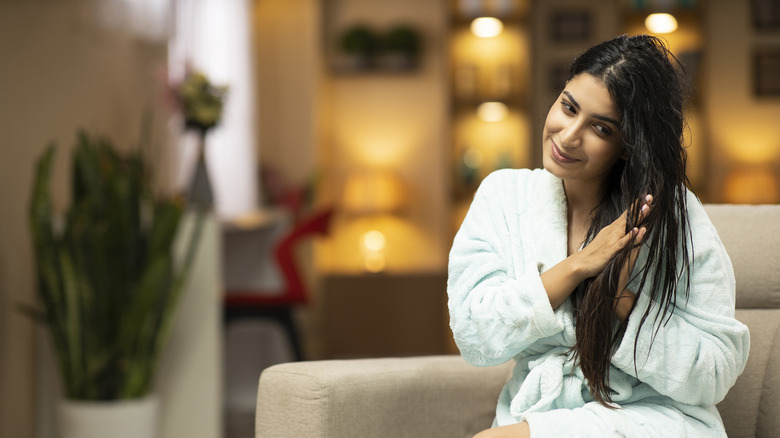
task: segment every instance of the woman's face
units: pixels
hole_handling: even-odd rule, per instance
[[[571,79],[548,113],[543,132],[543,167],[557,177],[566,180],[576,180],[584,184],[588,184],[598,189],[620,156],[621,140],[617,110],[605,85],[593,76],[583,73]]]

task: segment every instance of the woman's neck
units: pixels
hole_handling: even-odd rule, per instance
[[[566,196],[567,206],[570,213],[574,212],[578,215],[585,213],[589,214],[598,206],[600,199],[600,192],[599,187],[580,181],[569,181],[563,180],[564,192]]]
[[[584,242],[587,236],[587,231],[593,219],[592,215],[599,203],[599,190],[588,184],[583,184],[579,181],[563,181],[563,185],[567,204],[567,237],[568,243],[567,248],[568,256],[577,252]]]

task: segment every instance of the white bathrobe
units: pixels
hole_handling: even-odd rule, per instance
[[[609,409],[593,401],[579,366],[575,368],[565,354],[576,340],[570,299],[553,311],[539,275],[567,257],[567,205],[561,181],[544,170],[500,170],[488,176],[482,183],[450,251],[448,287],[451,327],[462,356],[474,366],[493,366],[515,359],[513,375],[500,393],[494,425],[504,425],[528,420],[532,437],[613,436],[641,437],[726,436],[716,407],[745,367],[749,348],[748,328],[734,319],[735,285],[731,261],[698,199],[689,192],[687,201],[694,255],[690,293],[687,303],[683,292],[678,293],[676,308],[668,322],[661,326],[650,347],[655,328],[653,311],[636,338],[641,316],[649,304],[648,293],[639,294],[625,334],[611,361],[609,384],[616,409]],[[645,263],[644,250],[637,261],[637,269]],[[682,277],[679,290],[684,290]]]

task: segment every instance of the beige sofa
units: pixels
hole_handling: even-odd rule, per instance
[[[257,438],[274,437],[395,437],[468,437],[491,424],[498,394],[509,373],[511,364],[492,368],[476,368],[466,364],[458,355],[421,357],[322,361],[281,364],[266,369],[260,377],[256,416],[256,434]],[[746,369],[728,395],[718,406],[730,437],[780,437],[780,206],[754,206],[708,205],[707,209],[732,259],[737,283],[737,318],[750,327],[752,347]]]

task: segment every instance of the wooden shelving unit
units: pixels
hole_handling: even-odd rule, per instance
[[[529,97],[531,49],[528,19],[530,0],[507,0],[503,1],[454,1],[450,3],[450,31],[448,36],[451,154],[451,192],[454,209],[453,228],[458,228],[479,183],[492,171],[507,167],[526,167],[530,165]],[[492,17],[501,21],[503,29],[497,36],[485,38],[476,36],[471,29],[472,20],[481,17]]]

